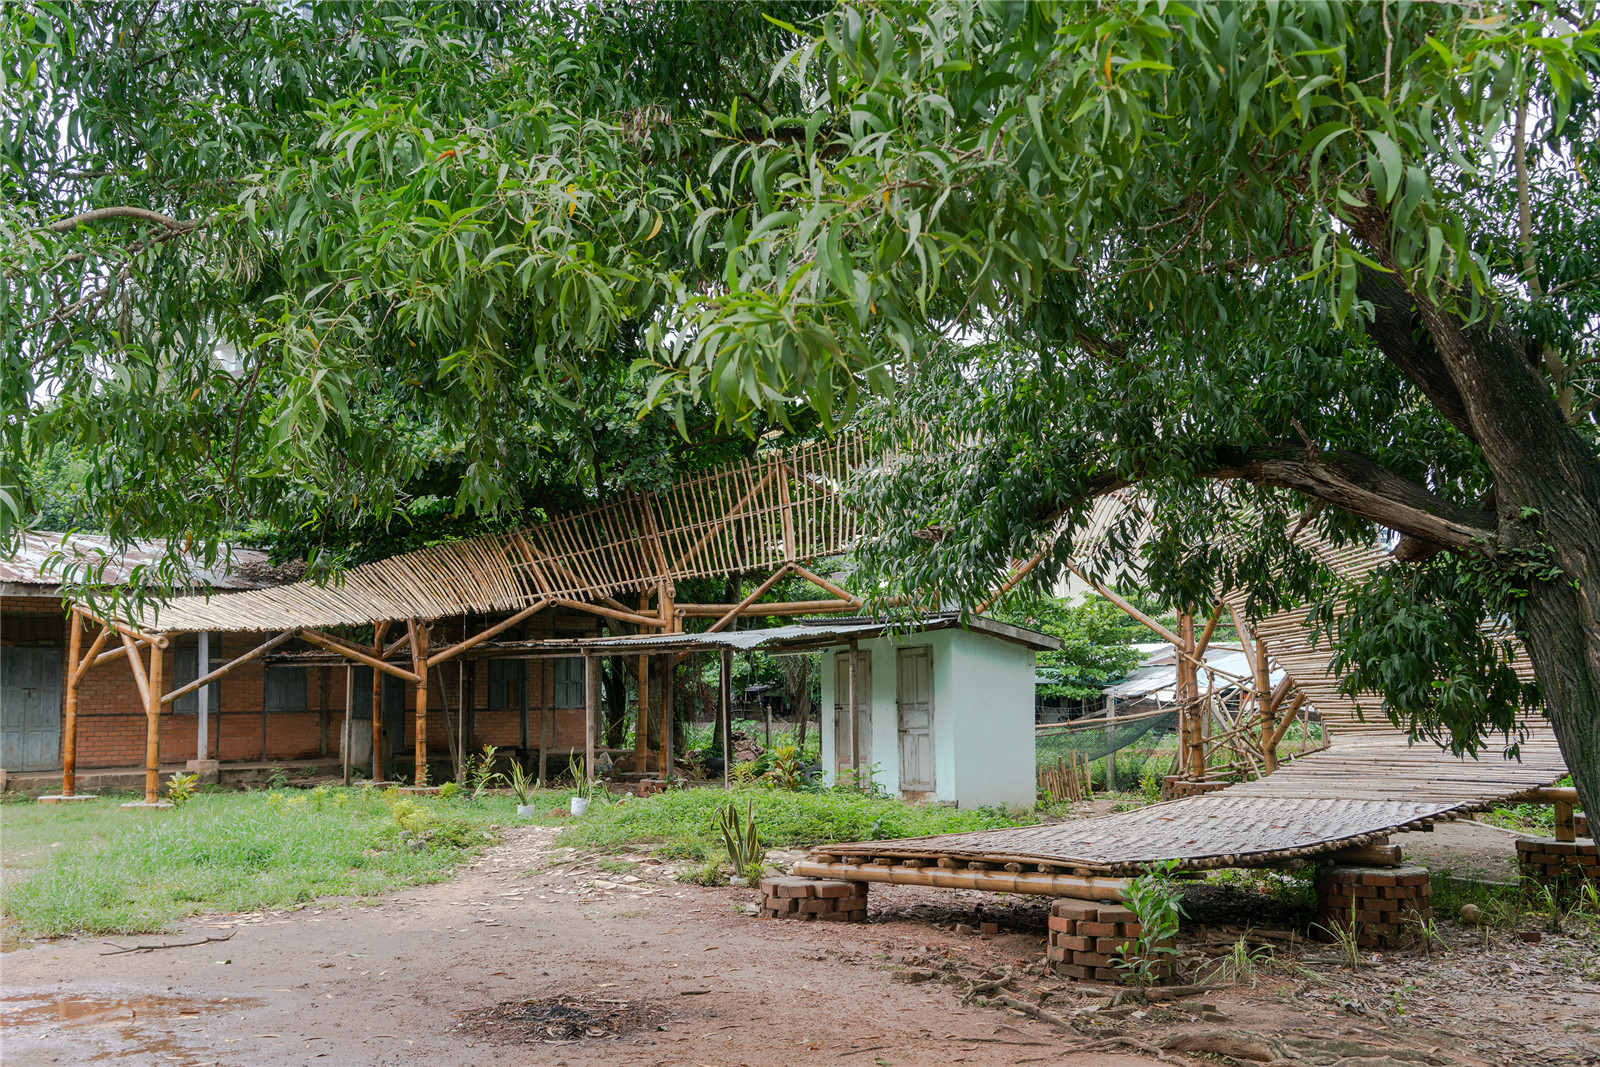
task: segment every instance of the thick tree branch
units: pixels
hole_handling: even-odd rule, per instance
[[[176,233],[186,232],[200,226],[199,220],[178,220],[152,210],[131,206],[113,206],[89,211],[50,224],[47,229],[56,233],[70,232],[80,225],[102,221],[106,219],[124,217],[141,219],[157,223]]]
[[[1377,464],[1366,456],[1348,452],[1325,452],[1309,455],[1305,449],[1277,447],[1253,447],[1222,454],[1210,477],[1221,479],[1239,478],[1257,485],[1289,488],[1407,535],[1448,549],[1483,554],[1492,548],[1496,535],[1495,514],[1460,506]]]
[[[1456,429],[1476,443],[1477,435],[1458,387],[1424,331],[1420,315],[1412,296],[1394,275],[1363,267],[1358,279],[1357,293],[1360,299],[1371,303],[1374,317],[1367,330],[1384,356],[1398,367]]]

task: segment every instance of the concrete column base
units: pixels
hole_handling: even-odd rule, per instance
[[[216,785],[220,783],[220,761],[212,759],[197,760],[188,760],[185,765],[185,772],[198,775],[198,784]]]
[[[144,810],[171,809],[175,806],[171,802],[163,801],[158,801],[153,803],[142,801],[130,802],[121,804],[120,807],[124,809],[140,809]]]
[[[48,804],[66,803],[98,799],[98,794],[81,794],[65,795],[58,794],[54,795],[43,795],[36,798],[37,803]]]

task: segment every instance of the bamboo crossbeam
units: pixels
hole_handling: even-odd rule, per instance
[[[152,643],[162,649],[169,647],[170,642],[167,637],[159,634],[151,634],[102,618],[80,603],[74,607],[80,614],[139,642],[148,644]]]
[[[150,687],[146,673],[136,641],[127,632],[119,632],[140,696],[142,705],[148,706],[150,695]]]
[[[701,617],[718,618],[738,608],[740,616],[824,614],[859,610],[864,606],[861,601],[853,600],[832,599],[828,600],[771,602],[752,604],[742,608],[737,604],[680,604],[676,610],[683,615],[692,618]]]
[[[160,699],[163,706],[187,694],[196,691],[205,685],[220,678],[236,668],[261,657],[292,638],[294,631],[286,631],[268,641],[222,666],[166,695]]]
[[[827,592],[831,593],[840,600],[853,604],[858,607],[862,605],[863,601],[847,590],[828,580],[823,578],[796,562],[791,562],[789,565],[793,573],[808,581]]]
[[[78,683],[87,672],[100,661],[97,657],[112,632],[110,628],[103,626],[85,654],[76,657],[69,676],[73,684]],[[74,626],[82,627],[82,617],[79,612],[72,612]],[[118,656],[126,654],[126,648],[116,649]]]
[[[661,628],[662,622],[660,617],[607,608],[600,605],[562,598],[554,598],[552,602],[565,607],[584,611],[650,628]]]
[[[376,669],[414,683],[419,681],[419,675],[376,658],[367,651],[343,644],[318,631],[308,629],[299,631],[298,636],[303,640]]]
[[[535,604],[482,631],[474,636],[449,647],[429,657],[427,665],[431,668],[457,656],[549,606],[552,601],[542,600]]]
[[[80,676],[92,667],[124,657],[128,654],[128,649],[124,646],[119,644],[117,648],[111,649],[100,653],[91,659],[86,657],[80,665],[79,671]]]
[[[839,862],[821,862],[808,859],[796,862],[792,871],[796,876],[946,888],[969,889],[1061,897],[1097,901],[1117,901],[1125,899],[1127,880],[1122,878],[1038,873],[1014,873],[1005,871],[961,870],[933,867],[888,866]]]

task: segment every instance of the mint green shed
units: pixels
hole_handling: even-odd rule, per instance
[[[1035,658],[1038,651],[1059,648],[1059,641],[1047,635],[977,616],[964,622],[952,613],[928,616],[889,632],[876,628],[855,638],[856,712],[854,725],[846,711],[850,701],[850,645],[828,648],[822,653],[822,765],[829,783],[870,780],[892,796],[911,802],[933,802],[965,807],[990,806],[1032,807],[1036,797],[1035,742]]]

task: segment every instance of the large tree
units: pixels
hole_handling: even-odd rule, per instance
[[[1058,521],[1079,526],[1095,496],[1138,485],[1156,515],[1146,563],[1159,590],[1181,604],[1205,605],[1215,584],[1248,586],[1264,606],[1316,592],[1319,574],[1287,534],[1303,522],[1336,539],[1373,538],[1375,525],[1401,535],[1392,563],[1354,594],[1344,620],[1326,619],[1351,683],[1381,689],[1396,720],[1458,749],[1475,749],[1489,730],[1515,745],[1514,714],[1542,701],[1585,800],[1600,801],[1600,466],[1596,424],[1600,136],[1593,96],[1599,27],[1594,4],[973,4],[885,2],[843,5],[785,65],[816,87],[807,111],[753,125],[742,116],[723,123],[731,147],[713,177],[731,203],[726,221],[705,217],[727,285],[695,297],[675,324],[662,395],[691,395],[703,380],[742,380],[734,408],[830,394],[887,366],[901,384],[880,422],[905,459],[880,470],[867,488],[880,531],[866,558],[896,583],[981,596]],[[1531,653],[1538,684],[1519,685],[1491,622],[1509,623]],[[1048,583],[1075,548],[1068,535],[1035,576]]]

